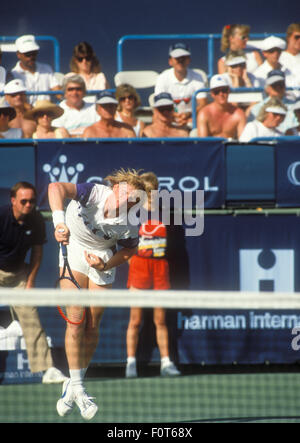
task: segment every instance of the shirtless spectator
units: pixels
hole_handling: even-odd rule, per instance
[[[149,125],[143,130],[142,137],[151,137],[155,138],[168,137],[189,137],[189,132],[188,130],[175,127],[172,123],[174,119],[174,104],[172,96],[168,93],[160,93],[154,97],[153,114],[153,122]]]
[[[213,102],[203,108],[199,113],[197,119],[198,137],[217,137],[238,139],[242,132],[246,124],[246,119],[244,111],[228,102],[228,97],[230,92],[229,79],[224,75],[216,75],[211,78],[210,85],[210,91],[213,101]]]
[[[115,120],[115,116],[118,104],[118,102],[111,92],[105,90],[100,93],[96,102],[96,109],[100,117],[100,120],[91,126],[85,129],[83,136],[85,138],[127,138],[136,137],[135,133],[132,127],[126,123],[120,122]]]
[[[23,117],[25,113],[32,109],[32,106],[27,102],[26,95],[26,88],[23,82],[18,79],[14,79],[7,83],[4,88],[5,98],[8,104],[13,107],[16,112],[16,117],[9,122],[9,128],[21,128],[23,132],[23,138],[31,138],[36,128],[36,122],[28,120]]]

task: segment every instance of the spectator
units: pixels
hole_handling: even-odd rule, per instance
[[[259,114],[256,119],[252,122],[247,123],[245,128],[239,139],[240,142],[249,142],[251,139],[259,137],[279,137],[284,135],[278,128],[285,118],[287,112],[287,108],[282,103],[279,99],[274,97],[269,100],[262,108]]]
[[[261,102],[254,105],[249,112],[248,121],[249,122],[255,119],[258,115],[262,107],[272,98],[276,98],[280,99],[283,104],[287,107],[287,113],[285,118],[278,128],[281,132],[285,133],[288,129],[293,127],[297,124],[297,120],[293,110],[293,106],[296,100],[291,100],[289,95],[287,94],[285,82],[285,76],[283,72],[279,70],[273,70],[268,73],[267,78],[265,84],[265,90],[267,97]]]
[[[231,88],[250,88],[256,86],[256,79],[254,75],[247,72],[246,57],[245,53],[242,51],[230,51],[226,56],[225,62],[226,68],[226,74],[228,77],[229,83]],[[249,107],[255,103],[249,102],[242,102],[238,103],[232,103],[241,108],[246,112]]]
[[[287,46],[286,50],[282,52],[280,59],[280,63],[287,69],[291,70],[295,78],[298,86],[300,86],[300,23],[292,23],[287,29],[286,36]]]
[[[16,117],[9,122],[9,128],[21,128],[23,132],[23,138],[31,138],[33,133],[36,128],[36,124],[34,121],[30,121],[24,118],[25,111],[26,112],[33,108],[27,101],[26,94],[26,88],[23,82],[18,79],[14,79],[7,83],[4,88],[5,98],[8,104],[13,107],[16,113]]]
[[[152,197],[154,192],[158,190],[158,180],[155,174],[150,172],[140,175],[144,181],[148,198],[145,208],[149,213],[149,220],[142,224],[139,231],[139,241],[137,254],[133,256],[130,260],[128,282],[128,287],[133,290],[144,289],[165,290],[170,289],[169,265],[166,258],[167,242],[167,228],[162,222],[152,218],[155,211],[155,206]],[[169,356],[169,345],[168,328],[166,322],[166,313],[165,309],[156,307],[153,311],[153,318],[156,329],[156,336],[161,358],[161,367],[160,371],[162,376],[176,376],[180,374]],[[142,308],[131,308],[130,313],[130,318],[127,331],[127,355],[126,378],[137,377],[136,354],[138,342],[139,330],[142,320],[143,312]]]
[[[297,122],[294,127],[289,129],[286,134],[286,135],[299,136],[300,136],[300,99],[298,99],[296,103],[293,106],[293,111],[295,116],[297,120]]]
[[[99,95],[99,97],[96,103],[96,108],[98,113],[100,117],[100,120],[91,126],[85,129],[82,137],[93,138],[115,138],[113,137],[128,138],[135,137],[135,131],[129,124],[120,122],[115,120],[115,116],[118,104],[118,102],[111,92],[107,91],[102,91]]]
[[[216,75],[211,78],[210,85],[210,90],[213,102],[204,107],[199,113],[197,119],[198,137],[220,137],[238,139],[240,136],[246,124],[246,119],[244,111],[236,106],[228,102],[228,99],[230,91],[230,86],[228,78],[226,75]]]
[[[43,245],[46,241],[45,223],[41,215],[36,209],[36,190],[30,183],[20,182],[11,187],[11,204],[0,208],[0,282],[1,287],[20,289],[29,289],[35,287],[35,281],[42,259]],[[48,345],[46,335],[41,325],[37,309],[36,307],[13,306],[23,332],[31,371],[32,373],[45,371],[42,379],[43,383],[62,383],[66,378],[54,365],[50,349]],[[25,256],[31,250],[30,264],[25,263]]]
[[[68,77],[78,73],[84,80],[86,85],[86,90],[103,90],[109,88],[109,84],[104,73],[102,72],[100,63],[92,47],[89,43],[83,41],[76,45],[73,50],[73,54],[71,59],[70,66],[71,72],[65,75]],[[86,96],[85,101],[94,103],[96,100],[96,96]]]
[[[36,101],[34,108],[30,110],[24,114],[24,118],[36,122],[36,131],[32,135],[32,139],[57,138],[66,138],[70,137],[68,131],[64,127],[56,128],[52,127],[52,123],[53,119],[59,118],[65,111],[60,107],[47,100]]]
[[[86,89],[85,83],[80,75],[75,75],[65,78],[63,86],[64,94],[64,100],[59,105],[64,111],[63,115],[59,118],[52,121],[52,127],[65,128],[72,137],[81,137],[84,131],[87,127],[92,125],[100,119],[99,115],[97,114],[95,104],[87,103],[84,100]]]
[[[290,69],[282,65],[279,60],[282,52],[285,48],[286,44],[284,40],[274,36],[270,36],[263,41],[262,48],[262,52],[265,58],[265,60],[263,64],[257,68],[254,74],[256,77],[258,82],[257,86],[264,88],[267,77],[270,72],[274,70],[278,70],[282,71],[285,75],[286,87],[292,87],[296,86],[296,80]],[[289,93],[290,97],[295,99],[295,94]]]
[[[169,93],[161,93],[155,96],[154,95],[153,116],[153,121],[151,125],[146,126],[142,133],[142,137],[160,137],[188,137],[190,132],[186,129],[177,127],[173,125],[174,103],[172,97]]]
[[[23,137],[23,133],[21,128],[10,128],[8,123],[16,117],[16,112],[13,107],[12,107],[6,102],[4,96],[0,101],[0,138],[11,139],[18,139]]]
[[[123,84],[118,86],[116,90],[116,98],[119,102],[115,119],[120,122],[126,123],[133,127],[134,130],[137,137],[140,136],[146,124],[141,120],[136,118],[135,113],[136,109],[141,105],[141,101],[140,97],[135,88],[128,84]]]
[[[222,33],[221,44],[221,51],[226,54],[229,51],[243,51],[246,49],[248,40],[249,40],[250,26],[241,24],[232,24],[224,26]],[[247,72],[253,73],[258,66],[262,64],[263,60],[259,52],[257,51],[246,51],[247,68]],[[218,73],[222,74],[226,72],[225,57],[221,57],[218,62]]]
[[[28,92],[47,91],[51,90],[53,91],[62,89],[58,83],[50,65],[42,63],[36,61],[40,48],[33,35],[23,35],[17,39],[15,43],[17,52],[16,53],[19,60],[11,72],[13,77],[22,80],[25,85]],[[33,105],[38,100],[46,99],[50,100],[50,95],[31,95],[29,101]]]
[[[175,104],[175,109],[174,118],[177,126],[185,126],[192,123],[192,97],[195,92],[200,89],[206,88],[206,79],[199,73],[189,68],[191,61],[191,52],[188,46],[183,43],[176,43],[169,48],[169,64],[171,68],[164,71],[158,77],[155,88],[155,95],[165,92],[171,94]],[[197,94],[197,112],[208,103],[206,99],[207,95],[204,91]]]
[[[6,70],[3,66],[0,66],[0,92],[2,92],[3,91],[6,80]],[[1,65],[2,59],[2,54],[1,45],[0,47],[0,65]]]

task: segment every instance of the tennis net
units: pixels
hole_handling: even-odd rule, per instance
[[[300,348],[300,296],[296,293],[280,293],[262,292],[258,293],[194,291],[129,291],[125,290],[91,291],[66,291],[47,289],[36,289],[25,291],[0,289],[0,422],[84,422],[77,407],[71,414],[62,418],[57,414],[56,403],[62,392],[62,384],[44,384],[42,372],[34,373],[30,370],[25,341],[17,317],[13,316],[10,306],[37,306],[40,318],[56,366],[68,377],[69,373],[64,348],[65,322],[58,313],[56,306],[60,304],[105,307],[100,327],[100,339],[85,378],[85,386],[89,394],[95,398],[100,409],[91,422],[112,423],[167,423],[237,422],[300,422],[300,368],[298,364]],[[160,356],[156,341],[156,329],[153,322],[153,308],[158,307],[166,309],[166,323],[168,327],[170,358],[182,374],[174,376],[162,376]],[[143,307],[143,321],[140,327],[137,351],[137,377],[127,378],[125,372],[127,355],[126,348],[126,335],[131,307]],[[112,426],[110,432],[117,432]]]

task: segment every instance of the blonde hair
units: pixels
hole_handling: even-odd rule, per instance
[[[300,23],[293,23],[289,25],[286,32],[286,40],[288,41],[291,36],[294,32],[300,32]]]
[[[135,106],[136,108],[140,106],[141,104],[141,100],[139,95],[134,87],[128,84],[122,84],[117,87],[115,95],[117,100],[119,101],[119,104],[117,110],[120,111],[122,110],[122,105],[121,107],[120,99],[127,95],[127,94],[132,95],[135,97]]]
[[[286,107],[278,97],[273,97],[265,103],[262,107],[259,113],[255,119],[261,122],[262,122],[265,120],[267,112],[266,111],[267,108],[271,106],[278,107],[279,107],[287,111],[287,109]]]
[[[117,184],[124,182],[125,182],[134,187],[135,189],[140,190],[146,191],[146,188],[145,183],[140,174],[141,170],[130,169],[124,170],[126,169],[122,168],[119,170],[115,171],[111,174],[106,177],[105,176],[105,180],[109,181],[112,187]]]
[[[230,47],[230,37],[232,36],[236,33],[237,29],[246,34],[250,34],[250,27],[249,25],[237,24],[230,24],[232,25],[227,25],[223,27],[221,41],[221,51],[225,54]]]

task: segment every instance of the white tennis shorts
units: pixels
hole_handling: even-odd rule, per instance
[[[91,250],[71,240],[70,237],[70,242],[67,246],[68,256],[68,260],[71,270],[77,271],[87,276],[93,282],[98,285],[105,285],[112,284],[115,279],[116,270],[113,268],[103,272],[90,267],[88,263],[85,258],[84,251],[95,254],[102,259],[105,263],[113,256],[113,252],[109,249],[101,250]],[[63,268],[63,258],[60,250],[59,259],[59,266]]]

